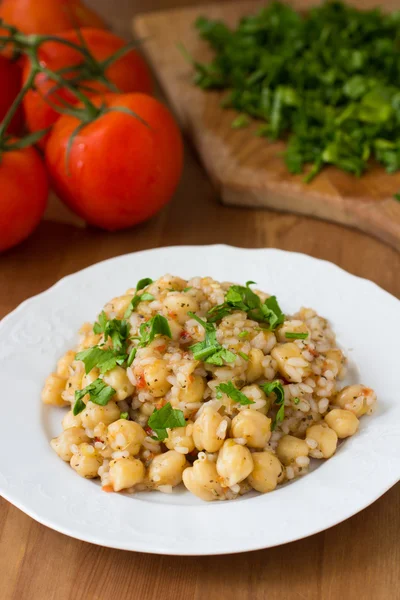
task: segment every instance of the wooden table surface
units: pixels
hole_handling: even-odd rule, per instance
[[[74,540],[40,525],[0,498],[0,600],[90,600],[94,599],[173,600],[212,600],[224,597],[243,600],[299,600],[400,599],[400,486],[397,485],[371,506],[347,521],[327,531],[285,546],[251,553],[217,557],[165,557],[107,549]],[[274,247],[301,252],[332,261],[356,275],[367,277],[400,298],[400,255],[382,243],[349,229],[307,218],[264,211],[222,207],[191,149],[187,147],[185,169],[182,181],[173,201],[155,218],[140,227],[116,235],[60,223],[44,222],[27,242],[0,257],[0,318],[25,299],[44,290],[62,277],[103,259],[132,251],[165,245],[223,243],[248,247]],[[91,0],[90,4],[107,17],[117,31],[128,35],[131,17],[138,11],[179,5],[176,0]],[[268,521],[278,516],[266,514],[261,526],[268,527]]]

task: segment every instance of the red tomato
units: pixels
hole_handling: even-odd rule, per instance
[[[13,25],[26,34],[52,34],[61,32],[76,27],[88,27],[105,28],[106,26],[100,17],[93,11],[87,7],[79,0],[2,0],[0,7],[0,17],[8,24]]]
[[[55,123],[46,146],[46,163],[55,188],[60,198],[75,212],[91,224],[111,231],[126,228],[148,219],[170,200],[180,178],[183,152],[181,134],[171,114],[160,102],[150,96],[142,94],[110,95],[95,100],[97,107],[105,100],[108,107],[113,109],[82,128],[73,140],[68,160],[66,156],[69,140],[81,121],[65,114]],[[125,107],[136,113],[146,122],[147,126],[134,116],[118,111],[116,107]]]
[[[32,132],[49,127],[58,119],[59,115],[50,104],[63,105],[62,101],[74,104],[78,103],[77,97],[63,87],[55,91],[55,83],[43,74],[39,74],[35,80],[35,89],[28,92],[24,99],[24,107],[26,120],[28,128]],[[109,67],[106,71],[106,75],[110,82],[121,92],[137,92],[152,93],[151,75],[145,61],[135,50],[131,50]],[[40,63],[54,72],[69,66],[81,65],[84,61],[82,54],[72,48],[56,42],[49,42],[42,45],[39,53]],[[125,45],[125,41],[110,32],[93,29],[83,29],[81,32],[90,51],[97,61],[102,61],[108,58]],[[87,79],[81,83],[81,89],[88,93],[88,87],[91,93],[109,92],[110,88],[94,78],[94,73],[89,70]],[[82,46],[78,34],[74,31],[69,31],[58,37]],[[26,63],[22,79],[26,81],[29,75],[30,66]],[[70,73],[67,78],[71,79],[74,75]]]
[[[2,122],[5,116],[18,93],[21,86],[21,72],[19,66],[0,55],[0,122]],[[14,116],[8,129],[8,132],[16,134],[21,130],[22,122],[22,113],[19,109]]]
[[[31,234],[40,221],[46,207],[49,188],[47,176],[43,162],[35,149],[30,147],[20,150],[6,151],[1,153],[0,172],[0,252],[12,247],[21,242]]]

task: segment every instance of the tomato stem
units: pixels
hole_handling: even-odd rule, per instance
[[[7,137],[6,132],[15,114],[25,95],[32,86],[35,78],[37,74],[36,68],[32,67],[28,78],[24,85],[21,89],[16,97],[13,102],[4,118],[0,125],[0,148],[2,148]]]

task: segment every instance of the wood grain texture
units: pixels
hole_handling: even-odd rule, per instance
[[[242,130],[232,130],[231,125],[236,111],[222,109],[220,105],[223,92],[205,92],[193,85],[193,69],[183,57],[177,46],[180,41],[195,59],[202,61],[212,56],[207,43],[201,40],[193,26],[195,19],[200,15],[223,20],[233,26],[242,15],[253,13],[266,3],[262,0],[223,3],[219,2],[201,7],[181,8],[147,14],[134,18],[134,33],[145,40],[143,47],[156,73],[184,128],[193,141],[205,167],[224,203],[231,205],[260,206],[310,215],[356,227],[377,236],[400,250],[400,204],[392,195],[400,190],[400,173],[390,175],[375,163],[361,179],[332,167],[328,167],[308,185],[303,182],[303,175],[290,175],[280,155],[285,146],[283,142],[271,143],[254,135],[257,124]],[[301,11],[316,4],[318,0],[292,0],[291,4]],[[376,0],[351,0],[353,4],[363,8],[376,6]],[[378,3],[388,10],[398,9],[398,0],[385,0]]]
[[[5,501],[0,499],[0,600],[219,600],[225,597],[234,600],[395,600],[399,597],[400,531],[400,485],[397,485],[366,510],[330,530],[300,541],[277,548],[232,556],[176,558],[132,553],[98,547],[66,537],[39,524]],[[357,275],[369,278],[400,298],[400,255],[392,249],[365,235],[337,225],[300,216],[255,209],[222,206],[192,152],[187,148],[184,175],[173,201],[159,215],[140,227],[115,234],[80,228],[67,224],[43,222],[33,236],[23,244],[0,257],[0,319],[23,300],[46,289],[62,277],[103,259],[138,250],[166,245],[224,243],[247,247],[273,247],[302,252],[331,261]],[[139,10],[169,7],[169,0],[133,2],[129,0],[91,0],[91,5],[97,7],[123,34],[128,32],[130,19]],[[269,520],[280,516],[267,514],[260,526],[268,530]],[[2,398],[3,402],[17,399]]]

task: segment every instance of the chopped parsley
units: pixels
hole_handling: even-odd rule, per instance
[[[214,324],[203,320],[192,312],[188,312],[189,316],[197,321],[205,330],[205,339],[189,347],[192,352],[195,359],[220,366],[223,365],[224,361],[229,363],[235,361],[236,355],[222,346],[217,340],[216,333],[216,328]]]
[[[182,290],[184,293],[187,292],[192,289],[192,286],[188,286],[190,287],[186,287]]]
[[[167,337],[172,338],[172,335],[168,321],[163,315],[157,314],[148,321],[140,325],[139,332],[139,346],[143,347],[148,345],[154,340],[157,335],[162,335]]]
[[[156,434],[156,438],[161,441],[165,440],[168,436],[167,429],[171,429],[185,426],[186,422],[182,411],[177,409],[172,408],[171,403],[167,402],[162,408],[154,410],[154,411],[149,418],[148,425],[154,432]]]
[[[130,417],[129,416],[128,412],[122,412],[120,415],[120,419],[122,419],[126,420]]]
[[[132,348],[132,349],[129,354],[127,361],[127,367],[130,367],[134,360],[137,352],[137,348]]]
[[[133,311],[137,308],[138,304],[142,301],[151,301],[155,299],[153,295],[144,291],[140,296],[138,293],[140,291],[152,283],[153,283],[153,280],[149,278],[144,278],[139,281],[136,286],[136,292],[129,305],[125,312],[124,317],[125,319],[129,318]]]
[[[275,296],[271,296],[262,302],[258,295],[253,292],[249,287],[256,282],[248,281],[245,286],[234,285],[229,288],[226,294],[224,303],[216,306],[209,310],[208,315],[209,322],[216,322],[229,314],[235,310],[239,310],[247,312],[248,318],[260,322],[266,322],[271,330],[275,329],[278,325],[282,324],[285,318]]]
[[[395,199],[400,202],[400,192],[398,193],[396,193],[393,195],[394,199]]]
[[[98,346],[94,346],[94,347],[84,350],[76,354],[76,360],[81,360],[85,366],[85,373],[87,374],[95,367],[99,368],[100,372],[103,374],[113,369],[117,364],[122,366],[127,358],[126,354],[118,353],[111,349],[103,349]]]
[[[285,332],[285,337],[288,339],[305,339],[307,338],[309,334],[306,332]]]
[[[250,118],[246,115],[243,114],[239,115],[232,121],[231,126],[232,129],[239,129],[247,127],[250,123]]]
[[[245,353],[240,351],[239,350],[238,355],[241,356],[244,360],[249,361],[249,356]]]
[[[103,310],[99,316],[99,321],[94,323],[93,330],[95,334],[104,334],[104,339],[105,341],[110,337],[115,351],[125,351],[126,346],[129,335],[130,325],[126,320],[113,319],[109,320]]]
[[[236,388],[232,382],[228,382],[219,384],[216,388],[217,392],[217,398],[221,398],[223,393],[224,393],[235,402],[244,405],[254,404],[254,400],[249,399],[246,395]]]
[[[284,398],[284,389],[281,382],[278,380],[274,380],[274,381],[259,385],[268,397],[271,393],[275,393],[275,404],[279,406],[275,419],[272,424],[271,429],[274,430],[279,422],[282,422],[284,419]]]
[[[82,399],[88,393],[90,401],[101,406],[105,406],[114,395],[116,393],[115,389],[105,383],[102,379],[98,378],[90,384],[81,390],[75,390],[75,403],[73,409],[74,417],[85,409],[85,404]]]
[[[239,333],[238,337],[241,339],[247,337],[249,335],[249,331],[245,330],[240,333]]]
[[[297,405],[300,403],[300,399],[298,397],[294,397],[296,398],[293,398],[293,402],[296,406]]]
[[[400,170],[400,110],[399,11],[387,12],[377,8],[364,10],[363,2],[359,2],[360,10],[343,2],[329,1],[319,4],[306,12],[298,12],[286,3],[275,1],[269,3],[254,14],[245,15],[233,29],[222,21],[199,17],[195,24],[201,38],[207,41],[214,52],[212,60],[205,63],[191,60],[195,71],[195,84],[205,90],[227,90],[222,106],[238,111],[238,119],[245,115],[260,122],[258,134],[271,140],[288,140],[283,158],[290,173],[307,173],[305,180],[309,181],[329,164],[359,177],[371,165],[371,159],[377,161],[390,173]]]

